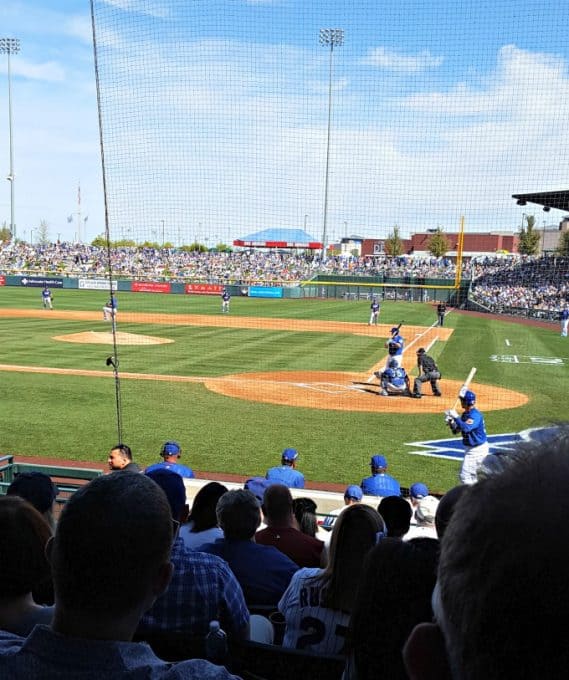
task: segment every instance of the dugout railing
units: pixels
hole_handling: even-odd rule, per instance
[[[59,492],[56,500],[59,505],[65,503],[72,493],[89,481],[103,474],[102,470],[54,465],[45,465],[15,461],[13,455],[8,454],[0,457],[0,495],[5,495],[9,486],[19,473],[36,471],[48,475],[57,485]]]

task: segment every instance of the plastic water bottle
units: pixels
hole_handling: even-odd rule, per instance
[[[228,652],[227,635],[220,627],[220,623],[216,620],[212,620],[209,625],[209,631],[205,639],[205,646],[206,658],[214,664],[222,665],[227,660]]]

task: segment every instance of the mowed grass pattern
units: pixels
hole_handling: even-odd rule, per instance
[[[357,484],[366,473],[369,456],[379,452],[387,455],[392,473],[406,486],[420,479],[439,491],[455,485],[458,463],[410,455],[406,442],[450,437],[441,415],[457,395],[445,395],[441,401],[441,414],[402,416],[377,413],[355,413],[277,406],[234,399],[209,392],[202,384],[122,380],[123,439],[134,448],[136,459],[144,465],[156,460],[160,445],[170,437],[182,442],[185,462],[198,470],[258,475],[277,460],[282,449],[290,445],[300,450],[299,466],[309,480]],[[331,333],[301,332],[295,329],[295,319],[312,319],[368,323],[369,302],[231,298],[231,316],[290,318],[290,331],[281,331],[120,323],[120,312],[220,314],[220,303],[217,297],[119,293],[119,327],[121,331],[175,339],[170,345],[119,347],[121,371],[197,376],[216,376],[244,372],[291,370],[365,371],[384,354],[383,338]],[[110,325],[100,322],[50,320],[48,310],[43,319],[0,319],[0,363],[108,371],[109,378],[99,378],[2,372],[0,451],[7,453],[54,456],[67,460],[104,460],[117,435],[114,379],[104,361],[112,351],[112,346],[55,342],[53,336],[93,330],[108,331]],[[569,355],[567,339],[560,338],[557,327],[549,330],[451,313],[446,321],[455,331],[448,343],[436,343],[433,349],[445,377],[463,380],[472,365],[478,368],[476,381],[515,389],[532,395],[529,404],[518,409],[487,412],[486,420],[489,433],[510,432],[566,418],[567,364],[553,365],[500,363],[489,360],[495,354],[561,358]],[[391,324],[408,324],[429,326],[436,319],[431,305],[386,302],[382,307],[381,322]],[[55,290],[55,306],[59,309],[100,311],[106,297],[104,292]],[[0,307],[40,308],[40,289],[0,288]]]

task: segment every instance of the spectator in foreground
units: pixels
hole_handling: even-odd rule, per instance
[[[262,508],[267,527],[257,532],[255,538],[256,544],[273,546],[286,555],[300,567],[312,567],[319,566],[324,543],[316,538],[308,536],[297,529],[293,512],[293,500],[289,488],[280,484],[273,484],[266,491]]]
[[[56,500],[59,490],[48,475],[38,471],[31,471],[18,473],[6,491],[6,495],[16,495],[28,501],[46,520],[53,531],[55,527],[54,510]]]
[[[409,531],[412,515],[412,507],[404,498],[396,496],[389,496],[382,499],[377,508],[386,525],[387,536],[391,538],[401,538]]]
[[[224,533],[224,537],[198,547],[202,551],[219,556],[227,562],[240,584],[249,607],[257,605],[276,605],[298,567],[293,561],[273,546],[258,545],[255,541],[255,534],[261,522],[260,504],[252,492],[242,489],[229,491],[220,498],[217,505],[218,522]]]
[[[0,629],[18,635],[27,636],[37,623],[49,624],[53,616],[53,607],[46,607],[36,604],[32,595],[32,589],[50,578],[50,568],[45,553],[46,545],[52,534],[50,526],[44,518],[30,503],[16,496],[0,496]]]
[[[228,491],[227,487],[217,482],[210,482],[202,487],[195,496],[187,523],[183,523],[179,531],[180,537],[187,548],[193,550],[204,543],[211,542],[223,537],[223,532],[219,527],[217,522],[216,507],[219,498]]]
[[[569,514],[569,425],[564,425],[554,439],[520,446],[514,460],[502,473],[489,476],[462,493],[442,541],[437,584],[433,596],[433,608],[436,623],[422,624],[414,629],[403,652],[410,680],[451,677],[456,680],[502,680],[506,678],[566,678],[569,662],[569,647],[567,643],[567,611],[569,607],[566,566],[569,555],[569,527],[564,520]],[[531,511],[519,513],[530,501]]]
[[[119,471],[139,473],[140,469],[138,465],[132,461],[132,450],[128,445],[119,443],[111,449],[108,459],[108,466],[110,471]]]
[[[218,620],[226,633],[238,638],[247,638],[249,634],[249,614],[241,588],[226,562],[216,556],[189,550],[176,530],[170,557],[174,570],[172,578],[166,591],[157,599],[152,607],[141,619],[138,630],[140,634],[157,631],[173,631],[186,632],[194,636],[207,635],[210,620]],[[173,520],[182,523],[187,519],[188,511],[184,482],[181,476],[169,470],[163,469],[146,473],[165,493],[169,502]]]
[[[416,524],[410,527],[409,531],[404,537],[405,542],[414,538],[429,538],[438,539],[435,523],[435,518],[437,509],[440,501],[434,496],[425,496],[419,503],[416,509],[415,514]]]
[[[399,482],[387,473],[388,464],[386,459],[383,455],[377,454],[371,457],[370,464],[371,476],[363,479],[361,483],[361,487],[364,494],[384,497],[401,495],[401,491]]]
[[[447,491],[441,498],[436,510],[435,519],[435,525],[437,532],[438,539],[442,540],[454,512],[456,505],[466,489],[467,489],[468,485],[460,484]]]
[[[168,441],[163,446],[160,454],[164,461],[152,465],[146,468],[145,472],[149,472],[158,469],[168,469],[178,474],[184,478],[194,478],[195,476],[192,469],[179,463],[179,459],[182,454],[182,448],[176,441]]]
[[[278,608],[285,618],[286,624],[283,646],[328,655],[344,654],[345,637],[360,580],[365,555],[376,543],[379,533],[385,530],[382,518],[374,509],[366,505],[358,504],[346,508],[337,519],[332,534],[329,563],[325,569],[301,569],[293,576],[290,584],[279,603]]]
[[[285,448],[281,457],[281,466],[274,467],[269,469],[266,474],[266,478],[271,482],[283,484],[291,488],[304,488],[305,484],[305,480],[303,474],[296,470],[296,462],[299,455],[297,450],[293,448]]]
[[[225,669],[199,659],[170,664],[156,657],[147,644],[130,642],[141,617],[167,588],[172,574],[169,558],[172,541],[172,521],[170,508],[163,491],[150,479],[142,475],[110,474],[96,478],[75,492],[63,509],[55,537],[47,549],[52,566],[56,597],[54,617],[51,627],[40,625],[35,627],[27,639],[0,637],[0,677],[8,679],[49,678],[117,678],[150,677],[157,679],[225,680],[231,677]]]
[[[295,518],[297,527],[304,533],[326,543],[330,538],[330,533],[320,528],[318,524],[317,514],[317,505],[312,498],[305,497],[293,498],[293,511]]]
[[[374,680],[381,678],[392,680],[407,680],[401,650],[416,623],[432,621],[431,597],[436,580],[439,546],[438,540],[420,538],[407,542],[389,538],[381,540],[366,556],[360,587],[350,622],[349,645],[351,652],[343,680]]]

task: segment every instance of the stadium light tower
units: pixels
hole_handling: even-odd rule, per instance
[[[10,164],[9,173],[6,179],[10,182],[11,189],[10,198],[10,232],[13,241],[16,237],[15,212],[14,189],[15,179],[13,163],[13,143],[12,120],[11,74],[11,54],[17,54],[20,50],[20,43],[19,39],[13,38],[0,38],[0,53],[7,54],[8,99],[9,133],[9,144]]]
[[[321,259],[324,260],[326,249],[327,225],[328,201],[329,175],[330,147],[331,135],[332,99],[332,78],[333,56],[334,47],[339,47],[343,45],[344,37],[344,29],[320,29],[319,36],[319,44],[330,49],[329,62],[329,77],[328,100],[328,116],[327,135],[326,156],[325,177],[324,202],[322,240],[322,248]]]

